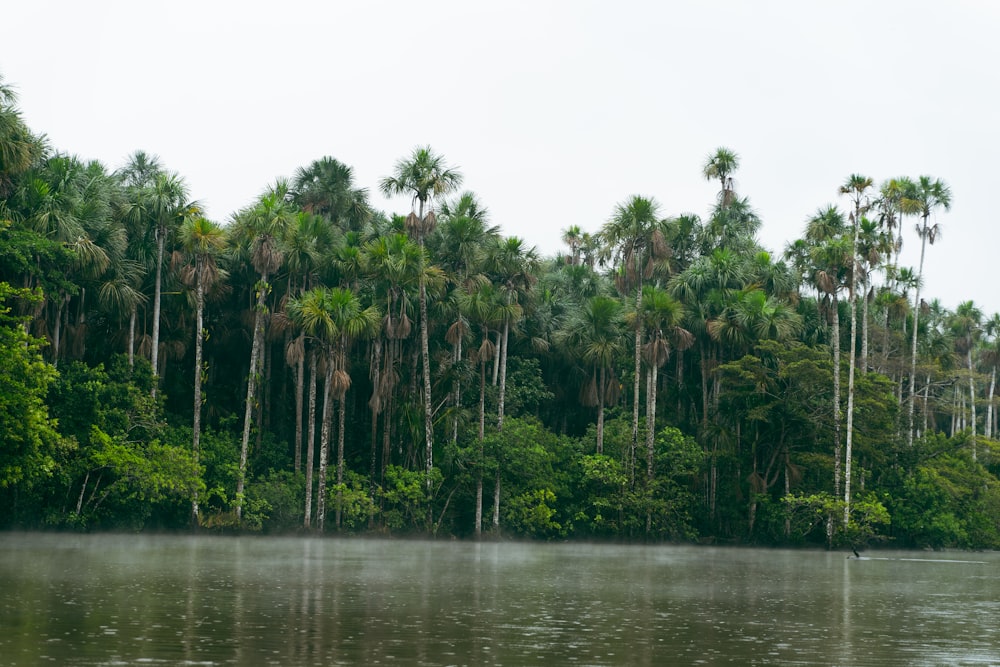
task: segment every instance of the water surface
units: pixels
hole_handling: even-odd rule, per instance
[[[1000,554],[878,552],[858,561],[843,553],[695,547],[431,542],[289,538],[0,534],[0,665],[569,665],[1000,665]]]

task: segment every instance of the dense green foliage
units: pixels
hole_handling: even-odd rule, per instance
[[[709,156],[702,173],[721,188],[706,217],[664,215],[652,198],[633,196],[609,208],[604,226],[588,234],[575,225],[565,230],[566,253],[544,259],[517,237],[503,237],[474,193],[458,192],[462,176],[426,147],[386,169],[382,192],[411,197],[408,216],[374,211],[347,166],[325,157],[270,187],[223,226],[204,219],[179,176],[139,151],[118,172],[53,150],[27,129],[0,81],[0,476],[0,527],[364,533],[743,543],[997,548],[1000,544],[1000,472],[994,391],[1000,356],[1000,315],[989,320],[970,301],[951,312],[918,296],[921,270],[897,266],[903,222],[916,220],[921,244],[934,238],[929,213],[950,206],[948,186],[928,178],[889,180],[877,191],[870,178],[854,175],[829,191],[849,198],[846,210],[822,207],[778,261],[755,240],[761,221],[732,183],[739,156],[724,148]]]

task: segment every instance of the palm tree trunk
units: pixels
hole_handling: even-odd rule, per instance
[[[995,388],[996,372],[996,368],[995,367],[991,369],[991,377],[988,395],[987,412],[985,430],[985,435],[987,439],[992,439],[993,435],[993,421],[994,409],[993,400]]]
[[[202,395],[201,387],[203,347],[203,325],[204,291],[201,269],[199,265],[198,270],[196,292],[196,322],[195,355],[193,422],[193,436],[192,449],[195,466],[199,468]],[[199,522],[199,501],[197,491],[195,489],[192,500],[192,526],[196,527]]]
[[[135,333],[136,329],[137,309],[137,305],[133,305],[130,314],[129,332],[128,343],[128,359],[129,367],[134,369]]]
[[[308,407],[307,446],[305,469],[306,485],[304,526],[307,530],[311,527],[314,461],[315,451],[315,432],[317,392],[317,353],[313,345],[309,353],[309,384]]]
[[[925,255],[927,232],[927,216],[924,215],[921,236],[922,241],[920,258],[917,278],[915,286],[915,291],[912,330],[911,361],[908,403],[908,423],[909,427],[907,444],[912,447],[914,434],[914,416],[916,396],[915,391],[915,380],[917,353],[918,331],[918,324],[920,309],[920,288]]]
[[[242,511],[250,433],[251,429],[256,387],[258,382],[258,371],[263,343],[264,315],[268,276],[265,272],[262,276],[258,290],[253,339],[247,385],[247,391],[237,487],[236,496],[236,516],[239,523],[242,519]],[[158,316],[156,325],[153,330],[158,332]],[[154,356],[156,346],[154,341]]]
[[[484,448],[485,424],[485,397],[486,375],[486,364],[485,359],[480,359],[480,387],[477,462],[477,476],[475,522],[475,538],[480,539],[482,530],[483,488]]]
[[[344,471],[345,418],[346,403],[343,397],[339,400],[338,431],[337,456],[337,500],[335,522],[338,531],[341,526],[343,497],[342,490]]]
[[[635,301],[635,312],[636,318],[635,322],[634,351],[633,415],[632,426],[632,435],[630,443],[630,465],[634,467],[634,463],[638,442],[640,394],[641,356],[641,340],[642,330],[640,314],[641,310],[641,303],[642,283],[639,262],[640,253],[635,253],[635,271],[637,283]]]
[[[508,353],[507,349],[509,337],[509,322],[505,321],[501,340],[500,359],[500,370],[498,404],[498,417],[497,430],[502,432],[504,415],[507,368],[507,361]]]
[[[848,526],[849,520],[851,493],[852,452],[853,436],[854,400],[855,378],[855,348],[857,333],[857,308],[856,299],[850,299],[851,327],[849,358],[848,393],[846,431],[846,439],[844,477],[844,526]]]
[[[654,476],[654,462],[655,440],[657,388],[658,374],[658,368],[655,358],[649,369],[650,380],[648,386],[648,393],[647,402],[649,407],[647,414],[646,450],[647,468],[647,482],[652,483]]]
[[[596,453],[599,455],[603,454],[604,422],[604,404],[605,382],[605,369],[601,367],[598,374],[598,409],[597,434]]]
[[[157,261],[154,288],[153,317],[152,345],[151,354],[151,364],[155,376],[159,374],[158,355],[160,324],[162,269],[166,231],[162,225],[158,225],[156,233],[157,241]],[[155,399],[158,385],[158,376],[153,381],[152,395]],[[238,519],[241,513],[241,499],[238,499],[237,513]],[[238,489],[238,494],[242,493],[242,489]]]
[[[969,348],[967,354],[967,359],[969,374],[970,421],[972,444],[972,457],[973,461],[977,461],[977,446],[976,431],[977,427],[976,408],[976,397],[974,372],[972,356],[973,344],[972,338],[970,333]]]
[[[301,353],[296,363],[295,412],[295,418],[296,422],[295,429],[294,471],[297,475],[301,470],[302,462],[304,394],[305,355]]]
[[[317,498],[317,528],[321,534],[324,530],[326,507],[326,488],[330,431],[332,419],[332,405],[331,390],[334,374],[332,359],[327,359],[327,366],[325,375],[321,431],[319,465],[319,474]]]
[[[833,388],[834,392],[833,403],[834,431],[834,471],[835,497],[839,497],[841,492],[841,457],[842,453],[841,436],[841,411],[840,346],[839,301],[835,290],[832,296],[833,319],[831,337],[831,343],[833,355]]]
[[[420,328],[423,386],[423,401],[425,426],[426,490],[430,494],[432,481],[431,474],[433,467],[433,423],[429,351],[429,340],[427,316],[427,302],[425,276],[421,271],[419,290]],[[421,238],[421,248],[423,248],[423,243]]]

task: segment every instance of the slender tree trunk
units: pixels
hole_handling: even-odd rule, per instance
[[[647,414],[646,445],[647,475],[647,482],[652,483],[654,476],[654,463],[655,443],[658,367],[654,358],[652,365],[650,364],[647,402],[649,407]]]
[[[480,384],[479,415],[477,447],[477,475],[475,519],[475,535],[477,539],[481,538],[482,528],[483,493],[483,468],[485,464],[484,455],[485,420],[485,397],[486,375],[486,364],[485,359],[480,359]]]
[[[640,394],[641,348],[642,326],[640,314],[641,310],[641,303],[642,283],[639,262],[639,253],[635,253],[635,270],[637,285],[635,299],[635,310],[634,363],[633,404],[632,435],[630,445],[630,467],[634,467],[634,463],[638,444]]]
[[[326,488],[330,434],[332,419],[333,401],[331,395],[331,390],[334,374],[332,359],[328,359],[325,376],[323,402],[323,411],[321,423],[321,430],[319,464],[319,474],[317,498],[317,528],[321,534],[324,529],[326,510]]]
[[[500,501],[501,491],[501,478],[499,462],[498,463],[495,475],[494,499],[493,510],[493,531],[495,535],[499,536]]]
[[[135,367],[134,366],[135,334],[136,328],[137,310],[137,306],[133,305],[130,312],[129,332],[128,341],[128,361],[130,369]]]
[[[974,371],[972,355],[973,344],[971,332],[969,338],[969,348],[967,354],[967,359],[969,374],[970,421],[972,444],[972,455],[973,461],[977,461],[977,434],[976,399]]]
[[[337,459],[337,504],[336,509],[335,524],[338,530],[341,526],[343,497],[342,488],[344,472],[345,419],[346,403],[343,397],[339,401],[338,428]]]
[[[855,348],[857,340],[857,299],[853,293],[850,298],[851,328],[849,358],[848,393],[844,477],[844,526],[848,526],[850,513],[851,492],[852,456],[854,405],[855,377]],[[852,276],[851,292],[855,292],[855,280]],[[857,223],[855,223],[855,235],[854,246],[857,242]],[[852,256],[857,252],[852,251]]]
[[[433,422],[430,367],[426,284],[425,273],[421,269],[419,284],[420,331],[423,381],[423,401],[425,424],[426,489],[429,497],[431,492],[433,461]],[[419,235],[421,252],[424,251],[423,233]],[[423,217],[423,202],[421,202],[421,220]]]
[[[867,372],[868,368],[869,346],[869,303],[867,289],[865,293],[862,297],[862,330],[861,355],[860,364],[862,373]]]
[[[299,357],[296,363],[295,372],[296,376],[295,399],[295,421],[296,419],[295,432],[294,472],[297,474],[301,471],[302,461],[304,403],[304,392],[305,356],[303,352]]]
[[[192,448],[194,461],[196,468],[200,468],[200,441],[202,393],[203,321],[204,297],[204,291],[201,262],[199,260],[197,269],[196,302],[196,327],[195,350],[194,389],[193,422],[193,439]],[[192,501],[192,526],[197,527],[199,523],[199,502],[197,490],[194,490]]]
[[[509,337],[509,322],[505,321],[501,340],[500,359],[500,376],[498,402],[498,420],[497,427],[498,431],[502,431],[504,416],[507,367],[507,358],[508,354],[507,349]]]
[[[605,369],[601,367],[598,373],[598,409],[597,432],[597,438],[596,453],[599,455],[603,454],[604,424],[604,404],[605,382]]]
[[[995,367],[991,369],[991,378],[989,387],[987,408],[987,412],[985,428],[985,435],[987,439],[992,439],[993,435],[993,423],[994,407],[993,402],[995,388],[996,372],[996,368]]]
[[[315,448],[315,432],[317,393],[317,375],[318,371],[317,354],[315,347],[311,344],[309,354],[309,383],[308,406],[307,447],[305,467],[306,486],[304,527],[307,529],[311,528],[313,485],[313,479]]]
[[[157,248],[157,261],[154,287],[153,320],[151,363],[155,376],[151,395],[155,398],[159,382],[158,350],[159,344],[161,301],[162,269],[166,231],[162,225],[158,225],[156,230]],[[238,498],[237,517],[241,516],[241,500]],[[239,488],[238,494],[243,491]],[[242,483],[242,472],[240,482]]]
[[[258,383],[259,366],[263,343],[265,302],[268,288],[268,274],[263,273],[258,288],[253,339],[250,364],[247,385],[247,392],[241,448],[236,497],[236,515],[238,523],[242,521],[242,511],[244,495],[247,461],[256,387]],[[156,346],[154,343],[154,355]]]
[[[839,498],[841,491],[841,467],[842,463],[841,414],[840,343],[839,308],[839,301],[835,290],[832,296],[833,319],[832,326],[831,341],[833,356],[833,387],[834,391],[833,404],[834,428],[834,470],[835,496]]]
[[[921,251],[915,291],[912,330],[911,362],[908,403],[908,437],[907,444],[912,447],[914,434],[914,416],[916,396],[915,391],[918,332],[918,323],[920,311],[920,288],[925,255],[927,232],[927,218],[926,214],[923,218],[921,233]]]

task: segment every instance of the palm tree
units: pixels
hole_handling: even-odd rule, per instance
[[[917,229],[921,242],[921,249],[914,300],[908,406],[908,445],[912,446],[914,433],[915,382],[918,334],[918,322],[920,306],[920,286],[922,282],[926,245],[934,243],[939,232],[939,224],[928,225],[929,218],[939,207],[947,211],[951,209],[951,190],[942,180],[920,175],[916,182],[907,182],[900,203],[901,211],[907,214],[920,216],[921,222]]]
[[[336,337],[333,346],[333,357],[327,362],[334,367],[333,397],[339,401],[337,455],[337,476],[336,481],[338,488],[335,524],[339,528],[341,524],[341,493],[340,488],[343,483],[345,431],[345,410],[344,397],[351,385],[347,354],[352,340],[373,335],[377,330],[380,319],[379,310],[373,306],[363,309],[357,296],[349,289],[337,287],[325,291],[324,306],[329,314],[333,333]],[[325,513],[326,459],[326,447],[321,447],[318,513],[319,531],[323,530]]]
[[[324,157],[312,162],[308,167],[296,169],[291,189],[293,201],[304,211],[322,216],[343,230],[359,231],[371,216],[367,189],[355,187],[353,181],[353,169],[331,157]]]
[[[680,351],[689,348],[693,342],[693,335],[681,326],[684,316],[684,309],[681,303],[659,288],[648,286],[644,288],[638,314],[642,321],[643,330],[647,332],[648,340],[643,347],[643,357],[647,366],[646,448],[647,466],[647,480],[652,481],[654,473],[653,467],[657,405],[658,370],[668,359],[672,347]],[[634,482],[634,461],[635,455],[633,451],[630,463],[630,481]]]
[[[192,448],[196,466],[199,462],[202,402],[202,383],[205,370],[202,362],[203,356],[204,326],[203,322],[205,294],[220,278],[220,271],[216,261],[226,244],[225,232],[221,226],[201,216],[187,216],[183,222],[179,234],[182,246],[193,261],[193,265],[188,265],[182,277],[187,284],[193,283],[195,290],[196,322],[195,329],[195,363],[194,378],[193,435]],[[192,525],[198,525],[199,515],[198,497],[196,490],[192,503]]]
[[[633,286],[635,297],[635,313],[640,312],[644,276],[652,273],[654,263],[669,256],[669,252],[663,232],[659,225],[659,207],[654,199],[634,195],[627,202],[617,205],[610,219],[601,230],[601,237],[613,250],[614,255],[618,259],[625,286]],[[635,318],[634,352],[633,415],[631,449],[633,459],[638,440],[642,335],[641,319]]]
[[[987,411],[984,431],[984,435],[989,439],[993,439],[995,414],[994,405],[994,396],[996,384],[996,371],[1000,363],[1000,323],[1000,313],[995,313],[983,323],[983,331],[986,337],[980,350],[980,361],[990,370],[990,383],[988,392]]]
[[[416,148],[409,158],[398,161],[391,176],[383,178],[380,183],[380,189],[385,196],[411,194],[411,212],[407,220],[408,228],[416,238],[422,252],[424,247],[426,235],[432,231],[437,221],[432,208],[425,214],[425,207],[433,205],[434,198],[456,190],[461,185],[462,175],[457,171],[447,167],[442,156],[435,155],[429,146]],[[428,494],[431,489],[431,472],[433,468],[433,423],[428,331],[426,282],[422,270],[419,289],[420,329],[424,396],[426,480]]]
[[[575,266],[579,264],[580,260],[580,252],[583,240],[583,233],[581,229],[578,225],[572,225],[564,230],[562,239],[570,248],[571,254],[570,261],[571,265]]]
[[[975,371],[973,360],[974,351],[982,330],[983,312],[971,301],[966,301],[959,304],[951,319],[951,327],[954,332],[959,354],[965,356],[968,370],[969,401],[971,414],[970,420],[973,461],[977,460],[977,448],[976,435],[977,429],[976,404]]]
[[[836,497],[840,495],[842,442],[841,437],[841,407],[839,293],[843,283],[843,275],[852,256],[848,245],[844,238],[845,222],[839,210],[832,205],[819,210],[807,223],[806,239],[815,244],[810,252],[813,268],[813,279],[818,291],[829,299],[828,311],[832,322],[830,341],[833,359],[834,470],[834,488]]]
[[[617,382],[613,369],[615,358],[622,352],[621,339],[623,321],[621,303],[612,297],[596,296],[588,300],[581,312],[576,314],[559,336],[564,348],[574,352],[590,372],[590,380],[585,387],[583,395],[585,405],[597,406],[596,452],[603,455],[604,425],[604,414],[606,399],[614,395]]]
[[[252,345],[248,380],[236,497],[236,520],[241,522],[249,441],[257,385],[259,381],[263,349],[265,321],[267,314],[266,300],[271,290],[269,279],[282,265],[283,257],[280,242],[294,218],[288,202],[288,183],[280,180],[260,197],[256,204],[237,212],[234,221],[234,235],[242,249],[249,254],[253,267],[260,277],[256,287],[256,302]]]
[[[27,171],[42,153],[42,143],[33,136],[24,122],[16,105],[17,98],[12,88],[4,83],[2,74],[0,77],[0,203],[11,192],[14,177]]]
[[[855,354],[857,335],[857,302],[856,297],[858,274],[858,240],[862,214],[869,208],[865,193],[874,185],[871,178],[853,173],[840,188],[840,193],[849,195],[854,205],[854,211],[851,216],[852,228],[852,236],[850,260],[849,304],[851,317],[851,328],[849,352],[848,399],[847,407],[844,482],[845,499],[844,514],[844,525],[848,525],[851,496],[851,475],[853,431],[855,376]],[[838,367],[835,372],[840,372]]]
[[[724,207],[730,206],[734,196],[734,191],[732,175],[739,167],[739,155],[724,147],[719,147],[713,154],[709,155],[703,167],[702,172],[706,180],[718,179],[720,184],[719,203]]]

